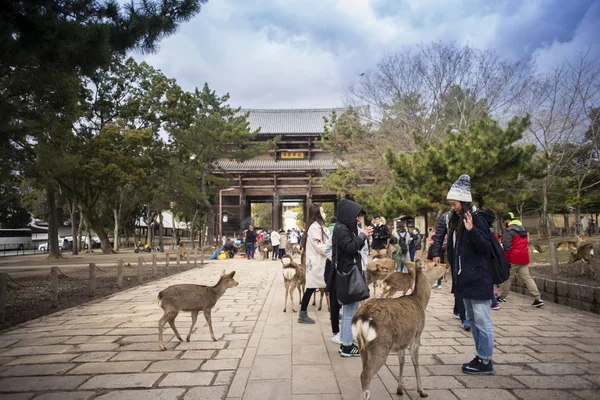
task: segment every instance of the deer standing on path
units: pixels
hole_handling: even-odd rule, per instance
[[[398,272],[394,272],[385,277],[383,281],[383,288],[382,298],[392,298],[399,290],[401,295],[397,297],[408,295],[414,291],[416,270],[415,267],[415,263],[407,261],[403,261],[408,270],[408,273]]]
[[[363,369],[361,375],[361,382],[364,400],[371,399],[370,385],[373,377],[383,365],[391,351],[398,351],[399,363],[399,373],[397,395],[403,395],[402,379],[406,347],[409,348],[417,382],[417,390],[421,397],[429,396],[422,390],[418,359],[421,335],[425,325],[425,312],[430,296],[432,283],[442,277],[447,268],[447,264],[438,264],[431,261],[416,260],[415,265],[416,270],[415,281],[415,287],[411,295],[398,298],[387,298],[371,299],[359,308],[352,319],[352,332],[358,343],[362,360]]]
[[[304,291],[304,287],[306,284],[306,271],[304,265],[296,263],[293,259],[291,255],[285,254],[281,259],[282,264],[283,266],[282,273],[284,280],[285,291],[284,304],[284,308],[283,312],[287,312],[287,299],[290,295],[292,312],[296,312],[294,305],[294,292],[297,288],[299,295],[300,302]]]
[[[396,264],[394,260],[390,258],[381,258],[379,259],[375,259],[371,261],[367,264],[366,279],[367,285],[373,284],[373,297],[376,298],[376,288],[378,284],[378,281],[384,280],[389,274],[393,273],[396,269]]]
[[[192,325],[186,339],[189,343],[191,337],[192,331],[196,323],[199,312],[202,311],[209,327],[211,337],[214,341],[218,341],[213,332],[211,316],[211,312],[217,301],[225,292],[229,288],[237,286],[238,282],[233,279],[235,271],[227,275],[224,270],[218,282],[218,283],[212,287],[203,285],[187,284],[180,284],[169,286],[158,294],[160,305],[164,312],[158,323],[159,335],[159,349],[166,350],[163,341],[163,335],[164,325],[168,322],[179,341],[183,341],[174,324],[175,319],[180,311],[190,311],[192,318]]]

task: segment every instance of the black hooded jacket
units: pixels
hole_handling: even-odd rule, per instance
[[[332,262],[335,267],[337,263],[337,267],[340,272],[349,272],[355,264],[362,270],[362,264],[360,251],[365,244],[366,236],[364,233],[358,233],[357,222],[357,218],[363,207],[359,204],[346,199],[343,199],[339,201],[337,214],[338,222],[335,226],[332,238]],[[334,280],[335,274],[333,269],[327,282],[327,290],[329,291]]]

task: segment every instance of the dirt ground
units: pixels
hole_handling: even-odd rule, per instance
[[[10,257],[14,260],[4,259],[0,266],[0,272],[8,272],[9,276],[5,322],[0,324],[0,331],[30,320],[64,309],[77,306],[85,303],[138,285],[138,271],[137,262],[139,255],[132,252],[112,255],[91,254],[66,257],[59,260],[49,260],[44,256],[30,256]],[[169,271],[167,275],[164,263],[166,255],[162,253],[158,254],[157,279],[194,268],[193,256],[188,263],[182,260],[178,269],[176,265],[175,256],[171,254]],[[52,265],[59,266],[58,283],[58,307],[51,307],[50,276],[49,272]],[[95,271],[96,279],[95,295],[91,298],[88,294],[89,268],[86,264],[92,262],[98,265]],[[152,280],[152,254],[143,254],[144,276],[143,284]],[[120,258],[124,260],[123,279],[123,288],[117,288],[117,262]],[[196,264],[201,268],[201,261],[199,257]]]

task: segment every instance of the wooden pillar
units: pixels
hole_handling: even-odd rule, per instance
[[[596,279],[600,279],[600,241],[594,241],[593,244],[593,250],[594,254],[593,261],[593,265],[592,265],[594,269]]]
[[[8,289],[8,274],[4,273],[0,273],[0,323],[5,322],[6,316],[7,291]]]
[[[120,259],[118,260],[117,271],[117,286],[120,290],[123,286],[123,264],[124,264],[122,259]]]
[[[165,274],[169,275],[169,268],[170,256],[168,252],[166,252],[165,255]]]
[[[552,269],[552,273],[556,275],[558,275],[560,272],[558,256],[556,245],[556,241],[551,239],[549,241],[549,252]]]
[[[50,282],[51,294],[51,307],[54,307],[53,308],[58,306],[58,268],[57,266],[53,266],[52,268],[51,266],[51,278]]]
[[[143,258],[140,256],[138,259],[138,283],[141,283],[143,280]]]
[[[95,294],[96,284],[96,280],[95,271],[96,267],[95,264],[91,263],[89,265],[89,269],[88,296],[93,297]]]
[[[153,253],[152,268],[152,277],[155,278],[157,277],[157,257],[156,253]]]
[[[277,177],[278,176],[274,175],[274,185],[272,205],[272,218],[273,224],[272,228],[281,229],[281,205],[277,188]]]

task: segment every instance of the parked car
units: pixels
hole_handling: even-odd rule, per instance
[[[44,242],[39,244],[38,249],[40,251],[45,251],[43,252],[47,251],[48,247],[48,242]]]

